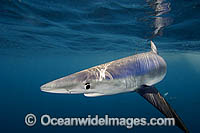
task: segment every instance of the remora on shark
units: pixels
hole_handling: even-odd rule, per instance
[[[172,108],[153,85],[161,81],[165,76],[167,71],[167,67],[166,63],[162,57],[158,55],[156,45],[151,41],[151,51],[149,52],[139,54],[120,59],[103,64],[87,69],[53,81],[41,86],[41,90],[47,92],[55,93],[78,94],[83,94],[88,97],[102,96],[106,95],[110,95],[127,92],[136,92],[144,98],[168,118],[175,118],[175,124],[184,131],[188,132],[186,127],[180,118]]]

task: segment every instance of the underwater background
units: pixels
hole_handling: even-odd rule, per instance
[[[176,111],[183,120],[190,132],[195,133],[199,133],[200,107],[200,89],[199,85],[200,81],[200,1],[196,0],[1,0],[0,3],[0,107],[0,130],[2,133],[7,132],[99,132],[161,132],[165,133],[172,132],[182,132],[178,127],[146,127],[139,126],[131,129],[124,127],[67,127],[51,126],[45,127],[37,122],[35,126],[31,127],[26,126],[24,120],[26,114],[31,113],[35,114],[39,122],[39,117],[44,114],[48,114],[54,117],[86,117],[89,115],[98,115],[102,117],[107,114],[111,117],[144,117],[148,118],[155,117],[164,117],[161,113],[140,96],[135,93],[127,93],[101,97],[89,98],[79,95],[51,94],[40,91],[40,86],[50,81],[96,65],[142,52],[146,52],[150,50],[150,40],[153,40],[157,47],[160,55],[166,60],[168,67],[168,71],[165,79],[156,85],[158,89]]]

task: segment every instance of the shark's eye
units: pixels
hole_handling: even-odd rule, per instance
[[[86,90],[90,89],[90,83],[85,83],[84,89],[85,88]]]

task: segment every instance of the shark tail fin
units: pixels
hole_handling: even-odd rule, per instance
[[[149,42],[151,43],[151,49],[153,53],[157,54],[158,53],[157,50],[156,45],[152,42],[154,41]]]
[[[175,120],[175,125],[179,127],[181,129],[186,133],[190,132],[188,130],[181,119],[176,113],[174,110],[160,94],[156,88],[152,86],[143,86],[143,87],[137,90],[137,94],[138,93],[150,103],[156,108],[163,114],[168,118],[174,118]]]

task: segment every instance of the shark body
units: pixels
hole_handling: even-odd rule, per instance
[[[166,63],[162,57],[158,55],[156,45],[151,41],[151,51],[149,52],[139,54],[127,57],[96,66],[67,76],[53,81],[48,83],[41,86],[41,90],[47,92],[54,93],[77,94],[83,94],[88,97],[94,97],[98,96],[111,95],[120,93],[131,92],[136,92],[139,94],[149,102],[167,117],[174,118],[176,125],[184,131],[188,132],[187,128],[179,117],[176,113],[167,102],[160,94],[157,90],[153,85],[161,81],[165,76],[167,71],[167,67]]]

